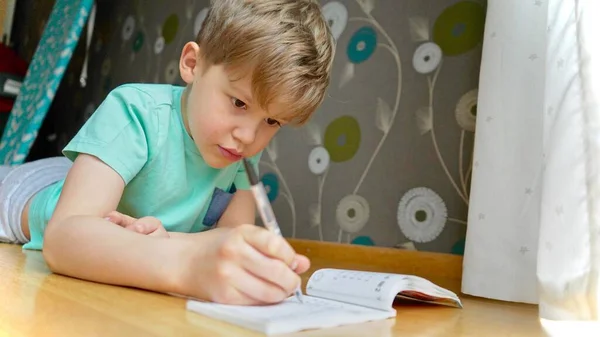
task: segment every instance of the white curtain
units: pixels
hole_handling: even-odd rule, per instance
[[[481,68],[471,196],[464,261],[462,291],[467,294],[499,300],[539,304],[540,317],[553,320],[598,320],[600,251],[600,96],[600,0],[489,0]]]

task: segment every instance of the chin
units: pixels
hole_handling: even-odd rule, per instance
[[[237,163],[237,161],[233,161],[227,160],[227,159],[217,155],[218,156],[210,156],[210,159],[208,160],[205,159],[206,163],[213,168],[218,169],[226,168],[227,167],[233,164]]]
[[[232,162],[225,160],[221,158],[218,158],[214,156],[207,156],[203,158],[207,165],[215,169],[221,169],[226,167],[232,164]]]
[[[215,169],[222,169],[227,167],[234,163],[230,162],[225,162],[223,161],[216,164],[210,164],[208,165]]]

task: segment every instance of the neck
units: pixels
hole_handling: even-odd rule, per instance
[[[189,95],[189,86],[186,86],[183,93],[181,97],[181,114],[184,126],[189,136],[193,139],[190,130],[188,118],[187,103],[187,102]]]

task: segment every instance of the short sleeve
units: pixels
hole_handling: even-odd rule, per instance
[[[250,184],[243,163],[240,163],[240,165],[235,176],[234,183],[236,190],[250,190]],[[259,174],[259,162],[262,155],[262,151],[256,155],[250,158],[250,162],[256,173]]]
[[[97,157],[116,171],[127,185],[135,177],[148,161],[149,153],[149,139],[158,133],[157,126],[157,122],[152,120],[152,112],[155,108],[152,97],[145,92],[135,87],[124,85],[117,88],[110,92],[107,97],[63,150],[63,154],[73,162],[79,153],[92,155]]]

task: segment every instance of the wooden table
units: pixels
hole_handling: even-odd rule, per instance
[[[18,337],[23,336],[194,336],[262,336],[256,333],[186,311],[184,299],[140,290],[99,284],[51,274],[39,251],[23,251],[20,246],[0,244],[0,336]],[[465,309],[460,309],[422,305],[403,305],[397,307],[398,314],[396,319],[295,334],[299,336],[462,336],[513,336],[544,336],[537,319],[537,308],[533,306],[506,303],[461,296]],[[313,266],[305,278],[317,268],[336,267],[335,262],[327,261],[321,257],[313,259]],[[298,251],[307,250],[307,244],[302,242],[296,247]]]

